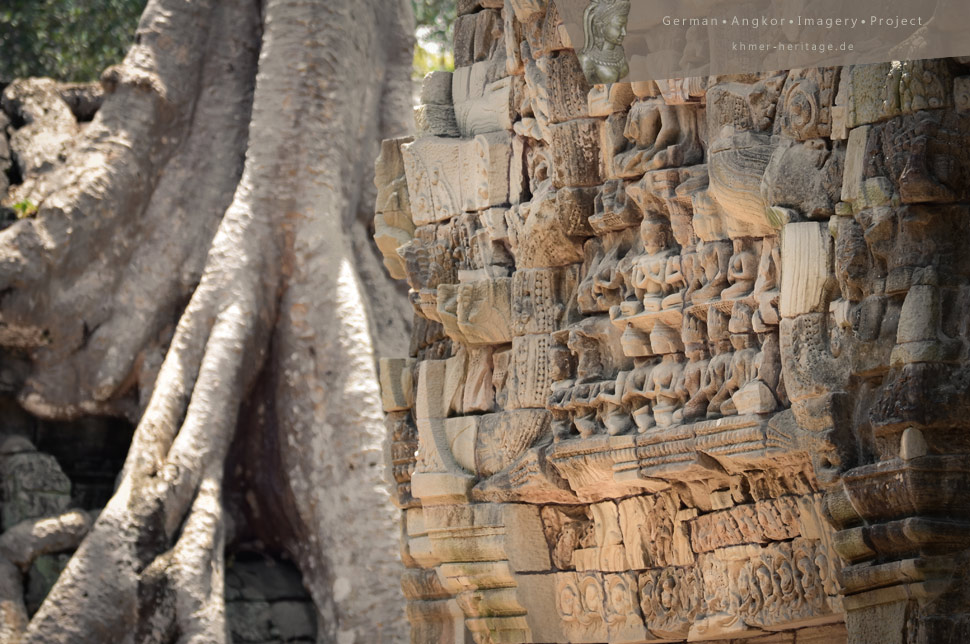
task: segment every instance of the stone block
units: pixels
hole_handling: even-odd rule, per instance
[[[475,472],[475,450],[480,416],[464,416],[460,417],[444,419],[444,428],[451,453],[458,465],[470,472]]]
[[[422,138],[403,147],[403,152],[414,223],[421,226],[450,219],[467,210],[472,212],[507,203],[509,195],[509,166],[511,154],[511,136],[506,133],[492,133],[465,140],[436,137]]]
[[[589,104],[588,99],[589,85],[574,52],[565,51],[539,58],[534,62],[528,63],[526,69],[526,81],[532,96],[533,111],[542,126],[576,119],[589,117]]]
[[[625,112],[618,112],[608,116],[600,125],[600,172],[604,180],[611,180],[619,178],[616,161],[619,155],[627,147],[627,141],[624,135],[626,116]]]
[[[410,218],[410,210],[407,180],[405,174],[405,164],[401,147],[414,141],[413,136],[395,139],[389,139],[382,141],[380,154],[375,163],[375,184],[377,191],[375,210],[378,213],[401,212]]]
[[[481,212],[481,222],[488,232],[490,238],[493,243],[500,243],[508,240],[508,232],[506,218],[507,208],[491,208]]]
[[[490,477],[511,465],[536,443],[551,433],[551,413],[544,409],[524,409],[522,410],[508,410],[481,416],[475,459],[476,463],[475,471],[482,477]]]
[[[414,108],[414,115],[417,132],[422,136],[459,137],[459,131],[454,107],[450,105],[421,105]]]
[[[426,137],[402,146],[402,150],[407,179],[413,222],[418,226],[446,220],[462,212],[460,165],[459,159],[461,142],[450,138]]]
[[[539,572],[551,570],[552,566],[547,545],[545,541],[538,506],[525,504],[503,504],[503,522],[505,529],[505,548],[510,568],[516,572]]]
[[[415,419],[442,419],[447,417],[449,409],[449,402],[454,395],[455,383],[451,383],[452,392],[446,391],[446,373],[447,363],[443,360],[425,360],[418,363],[418,371],[417,386],[414,403]]]
[[[675,558],[673,547],[674,524],[676,508],[672,499],[666,494],[647,496],[638,496],[623,500],[618,504],[619,520],[630,568],[641,569],[673,565]]]
[[[415,364],[415,359],[387,358],[381,358],[379,362],[380,382],[383,408],[385,412],[402,411],[410,409],[413,405],[413,371]]]
[[[550,125],[551,139],[550,147],[551,153],[551,174],[555,188],[570,187],[592,187],[601,183],[600,168],[600,119],[578,119],[560,124]]]
[[[414,507],[417,502],[412,496],[410,482],[416,463],[415,453],[419,448],[417,430],[408,411],[388,412],[385,417],[385,427],[387,438],[384,444],[385,470],[387,476],[392,502],[400,508]]]
[[[511,131],[515,112],[513,104],[513,77],[506,77],[484,85],[479,88],[470,84],[465,98],[461,101],[456,93],[455,111],[458,130],[462,136],[469,137],[491,132]],[[473,82],[476,78],[472,76],[468,79]]]
[[[481,134],[472,139],[462,141],[459,151],[459,172],[461,179],[460,188],[464,210],[471,212],[478,211],[506,204],[509,198],[509,172],[512,149],[511,135],[505,132],[493,132],[488,134]]]
[[[556,192],[552,192],[548,187],[532,197],[532,201],[521,204],[508,210],[506,215],[510,246],[518,268],[531,268],[562,267],[582,262],[584,257],[582,238],[570,235],[569,232],[574,223],[567,219],[571,214],[570,210],[560,210],[558,206],[559,201]]]
[[[517,17],[508,0],[503,0],[504,7],[502,14],[504,21],[504,31],[506,66],[506,74],[511,75],[520,75],[524,73],[525,67],[520,44],[524,38],[522,22]]]
[[[502,344],[511,341],[511,278],[500,277],[459,284],[443,284],[439,286],[437,305],[438,318],[444,326],[446,334],[456,341],[471,345]]]
[[[412,240],[414,227],[409,216],[399,210],[375,215],[374,222],[374,240],[383,257],[383,263],[390,276],[394,279],[402,280],[407,278],[406,263],[397,251]]]
[[[528,172],[529,160],[527,154],[529,147],[524,136],[517,135],[512,138],[512,148],[509,172],[509,204],[517,205],[528,199],[531,193]]]
[[[909,288],[900,311],[895,344],[890,359],[890,364],[895,367],[915,363],[937,363],[952,362],[956,360],[961,346],[959,341],[949,338],[941,332],[940,324],[944,304],[941,290],[936,286],[928,284],[914,284]]]
[[[470,580],[461,584],[491,585],[487,578],[507,577],[510,571],[532,572],[549,570],[551,566],[537,507],[521,504],[486,504],[439,506],[425,510],[425,523],[436,554],[442,561],[458,564],[449,568]]]
[[[847,131],[862,125],[874,123],[889,119],[900,114],[899,87],[898,72],[893,67],[893,62],[847,66],[843,68],[835,105],[841,107],[839,119],[844,119],[844,126]],[[841,128],[841,122],[836,125],[836,129]]]
[[[768,413],[775,410],[778,406],[777,400],[774,394],[766,384],[758,379],[749,383],[733,394],[731,398],[739,415]]]
[[[594,236],[594,231],[589,220],[594,211],[594,204],[597,193],[596,188],[576,188],[566,187],[556,191],[556,206],[560,219],[563,223],[565,234],[571,237],[578,237],[585,238]]]
[[[847,611],[846,620],[848,631],[848,644],[871,644],[877,642],[881,644],[905,644],[906,617],[909,612],[906,600],[892,602],[862,607]]]
[[[560,50],[569,49],[574,49],[557,4],[546,0],[542,0],[545,11],[541,13],[534,13],[524,24],[524,33],[526,42],[531,51],[533,58],[539,58]]]
[[[471,639],[468,635],[465,625],[464,613],[455,599],[440,599],[436,600],[409,601],[407,605],[407,617],[411,627],[411,643],[416,644],[431,642],[443,644],[471,644]]]
[[[837,623],[828,625],[802,629],[797,632],[797,644],[830,644],[833,642],[842,642],[847,641],[848,635],[845,623]]]
[[[629,563],[626,553],[626,548],[622,545],[612,545],[608,546],[580,549],[575,550],[572,554],[572,566],[579,572],[591,571],[608,572],[620,572],[628,570],[632,567]]]
[[[534,17],[540,15],[544,12],[547,0],[505,0],[505,5],[506,11],[511,10],[519,21],[523,23],[529,22]]]
[[[404,511],[404,522],[406,535],[409,537],[419,537],[427,535],[427,530],[424,518],[424,510],[418,506],[418,508],[408,509]]]
[[[504,55],[504,41],[503,32],[504,24],[500,12],[493,9],[484,9],[475,15],[476,21],[472,53],[474,62],[485,61],[500,48]],[[485,0],[493,5],[494,0]]]
[[[780,315],[786,319],[807,313],[820,312],[827,312],[833,277],[833,245],[827,222],[796,222],[787,224],[782,231],[782,259],[780,309]]]
[[[452,93],[453,103],[457,105],[483,96],[487,82],[488,70],[488,63],[478,63],[469,66],[456,68],[452,76]]]
[[[619,512],[616,504],[610,501],[593,504],[589,508],[593,518],[594,538],[596,545],[600,548],[619,545],[623,543],[619,520]]]
[[[35,451],[24,451],[0,458],[0,494],[2,501],[2,525],[5,530],[25,520],[41,518],[62,513],[69,507],[71,499],[71,483],[53,456]]]
[[[551,356],[553,349],[553,339],[548,333],[515,337],[512,342],[512,353],[510,359],[508,391],[509,395],[507,409],[544,408],[551,391]]]
[[[551,333],[560,330],[569,300],[575,296],[577,272],[566,268],[539,268],[533,269],[523,268],[512,274],[512,334],[517,335]]]
[[[421,500],[422,504],[426,507],[438,505],[450,505],[456,503],[467,503],[475,478],[467,474],[444,472],[416,472],[412,479],[412,495]],[[412,548],[411,556],[418,559]],[[433,543],[431,552],[434,552]],[[437,553],[434,553],[436,559]]]
[[[468,66],[475,62],[475,34],[477,27],[478,20],[475,14],[459,15],[453,24],[453,50],[455,67],[459,68]]]
[[[852,129],[848,136],[848,140],[842,185],[841,200],[853,205],[863,197],[863,185],[866,168],[866,159],[865,154],[868,142],[870,127],[865,126]]]
[[[457,5],[457,16],[464,16],[468,14],[473,14],[481,9],[483,5],[481,0],[458,0]]]
[[[471,347],[469,351],[468,364],[465,381],[462,406],[464,413],[485,412],[492,411],[495,404],[495,391],[493,376],[492,347]]]
[[[639,604],[637,579],[634,574],[605,574],[592,572],[578,573],[557,573],[556,607],[564,635],[564,639],[543,641],[593,642],[642,642],[651,639],[645,628]]]
[[[557,574],[520,574],[514,576],[519,600],[525,610],[525,618],[533,642],[564,642],[569,641],[564,631],[557,600],[559,596],[559,583]]]
[[[606,117],[618,112],[625,112],[636,98],[630,83],[613,83],[611,84],[600,84],[592,86],[587,97],[589,117]]]
[[[420,96],[420,103],[424,105],[453,105],[452,89],[453,79],[453,73],[446,71],[432,71],[427,74],[423,80]]]

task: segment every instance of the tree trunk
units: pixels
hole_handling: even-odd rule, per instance
[[[342,0],[241,2],[150,0],[125,63],[104,72],[105,102],[92,123],[79,127],[53,87],[20,81],[6,89],[4,107],[23,123],[11,140],[25,179],[6,198],[38,205],[37,215],[0,232],[0,343],[30,356],[31,369],[20,394],[21,405],[43,417],[68,419],[87,414],[123,415],[139,420],[118,488],[21,638],[25,642],[226,642],[223,585],[227,486],[247,485],[257,493],[246,501],[256,529],[293,555],[317,608],[321,642],[393,642],[404,638],[403,602],[398,593],[397,521],[383,486],[381,451],[383,431],[374,362],[374,336],[387,343],[405,342],[401,299],[378,271],[358,211],[370,211],[368,181],[379,140],[408,131],[412,18],[407,0]],[[22,636],[0,631],[4,644]]]

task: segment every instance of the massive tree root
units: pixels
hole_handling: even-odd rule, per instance
[[[23,601],[23,575],[39,556],[76,548],[90,528],[91,519],[85,512],[73,511],[56,517],[21,522],[0,536],[0,643],[18,642],[28,622],[26,608]]]
[[[381,486],[379,401],[374,376],[372,331],[353,238],[369,167],[380,137],[401,134],[409,104],[410,16],[406,2],[381,0],[226,2],[211,0],[151,0],[143,17],[136,42],[124,63],[104,73],[105,105],[72,145],[61,135],[57,154],[30,145],[35,135],[78,129],[55,92],[28,85],[8,87],[5,105],[22,119],[19,148],[26,179],[8,199],[34,202],[39,214],[0,232],[0,343],[29,352],[33,368],[22,389],[21,404],[38,415],[64,419],[95,412],[139,419],[118,489],[23,633],[3,635],[3,642],[219,642],[227,640],[223,596],[225,463],[239,426],[274,442],[268,462],[253,465],[277,472],[262,504],[283,504],[288,523],[273,525],[275,536],[297,561],[319,611],[320,641],[397,642],[405,627],[396,587],[395,515]],[[256,413],[241,419],[240,408]]]

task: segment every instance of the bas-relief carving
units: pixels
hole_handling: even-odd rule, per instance
[[[570,641],[581,642],[613,641],[618,642],[631,642],[642,641],[646,634],[637,599],[637,587],[635,575],[629,574],[569,573],[558,573],[557,578],[557,606],[564,633]]]
[[[779,624],[816,624],[834,621],[838,618],[832,606],[834,598],[829,596],[823,581],[831,572],[825,549],[816,541],[799,538],[762,548],[745,546],[702,557],[696,565],[664,568],[641,573],[639,580],[641,606],[646,626],[657,637],[678,640],[720,639],[726,637],[750,637],[766,630],[775,630]]]
[[[640,178],[646,171],[671,167],[688,166],[700,162],[703,157],[703,149],[699,137],[699,119],[704,113],[694,104],[669,105],[664,99],[648,98],[632,103],[623,136],[629,141],[629,149],[616,154],[613,163],[617,176],[625,178]]]
[[[406,535],[407,564],[443,574],[445,594],[412,599],[415,631],[449,639],[426,623],[461,612],[476,641],[623,641],[744,639],[797,628],[796,641],[850,612],[849,632],[885,604],[874,588],[929,583],[935,572],[904,573],[903,559],[931,543],[945,553],[952,537],[919,514],[940,511],[934,486],[959,465],[964,442],[963,350],[966,222],[967,61],[925,61],[625,84],[604,61],[609,13],[603,0],[589,13],[593,50],[572,51],[554,4],[508,0],[463,16],[462,57],[447,89],[443,77],[426,80],[422,103],[455,113],[459,138],[425,137],[389,150],[379,165],[377,238],[392,275],[407,277],[416,314],[411,355],[417,362],[413,397],[402,370],[384,382],[395,495],[408,512],[453,508],[447,527]],[[462,508],[484,511],[511,506],[536,509],[536,519],[505,524],[517,539],[485,537],[498,523],[479,523]],[[525,578],[504,572],[524,559],[537,562]],[[581,72],[607,73],[607,84],[590,86]],[[916,623],[929,624],[925,607],[910,610]],[[936,396],[949,402],[929,410],[924,401]]]

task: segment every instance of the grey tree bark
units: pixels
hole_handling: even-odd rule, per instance
[[[223,590],[227,487],[244,484],[259,493],[246,496],[246,513],[296,559],[319,613],[320,642],[403,642],[407,628],[398,584],[397,521],[383,484],[381,412],[374,362],[376,341],[399,353],[405,340],[406,303],[379,271],[360,212],[370,212],[372,164],[380,139],[408,132],[413,20],[407,0],[150,0],[126,61],[104,73],[105,103],[90,124],[79,126],[54,87],[17,82],[5,90],[5,107],[24,121],[12,142],[25,177],[7,198],[38,204],[38,214],[0,232],[0,344],[29,354],[30,369],[19,396],[22,406],[45,418],[70,419],[86,414],[124,415],[139,421],[117,491],[89,529],[84,517],[51,518],[68,539],[86,536],[30,624],[5,597],[6,580],[45,547],[42,540],[0,560],[0,642],[227,642]]]

